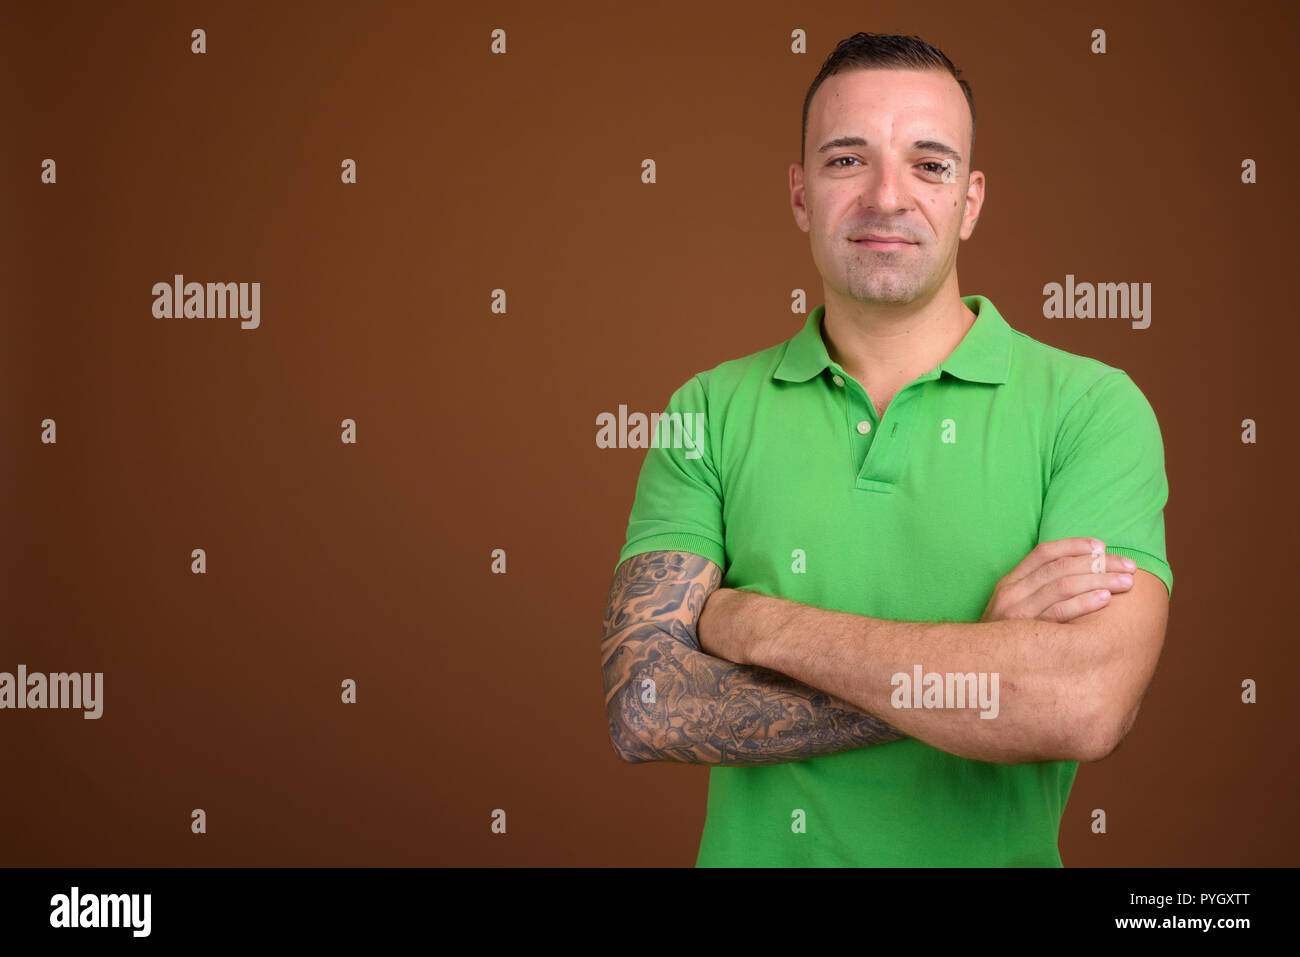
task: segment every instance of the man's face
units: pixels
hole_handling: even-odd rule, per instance
[[[792,164],[790,172],[791,202],[799,227],[810,234],[812,255],[828,289],[845,298],[873,304],[900,304],[928,298],[944,284],[954,269],[959,241],[970,236],[982,205],[984,176],[969,169],[971,122],[966,98],[952,75],[931,70],[855,69],[828,77],[816,91],[809,108],[805,165]],[[873,242],[864,236],[902,237],[903,243]]]

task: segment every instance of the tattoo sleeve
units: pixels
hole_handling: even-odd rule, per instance
[[[704,557],[681,551],[655,551],[631,557],[619,565],[605,606],[602,662],[610,736],[618,755],[627,762],[666,761],[714,765],[766,765],[784,763],[901,739],[907,735],[853,705],[770,669],[737,664],[702,653],[696,631],[703,605],[722,577],[718,566]]]

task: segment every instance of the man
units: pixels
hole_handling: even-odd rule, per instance
[[[824,302],[789,341],[696,375],[675,392],[645,460],[607,607],[602,652],[611,739],[623,760],[710,764],[708,811],[696,865],[1062,866],[1056,836],[1078,763],[1110,754],[1131,727],[1163,641],[1173,577],[1165,556],[1163,512],[1167,491],[1159,426],[1143,394],[1122,370],[1042,344],[1007,325],[987,297],[958,294],[957,244],[971,235],[984,199],[985,176],[972,168],[974,98],[947,57],[919,39],[859,34],[839,44],[807,93],[802,160],[790,168],[791,205],[823,280]],[[693,433],[672,430],[683,421],[705,423]]]

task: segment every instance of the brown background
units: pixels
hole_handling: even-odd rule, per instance
[[[0,863],[24,865],[692,865],[704,816],[707,768],[619,763],[607,738],[598,651],[600,620],[644,450],[598,450],[594,417],[601,411],[657,411],[691,374],[793,336],[792,288],[821,303],[821,282],[789,208],[787,183],[806,89],[835,42],[859,30],[917,34],[943,49],[973,85],[979,115],[975,162],[989,177],[985,212],[958,259],[963,293],[988,295],[1013,326],[1044,342],[1127,369],[1158,412],[1171,491],[1165,516],[1175,592],[1164,656],[1134,732],[1110,759],[1081,767],[1059,836],[1066,865],[1276,865],[1297,863],[1294,416],[1296,210],[1295,5],[1082,3],[1068,9],[966,2],[861,5],[745,2],[628,5],[263,3],[6,4],[2,22],[3,507],[0,671],[104,671],[104,718],[88,722],[76,711],[0,711]],[[154,319],[151,286],[177,273],[193,281],[262,282],[261,328],[243,331],[236,320]],[[1042,287],[1070,273],[1080,281],[1152,282],[1153,322],[1042,319]],[[508,575],[489,574],[491,549],[508,550]],[[1259,681],[1259,704],[1239,703],[1244,677]],[[358,680],[358,704],[339,703],[342,678]],[[359,444],[340,444],[339,422],[357,420]],[[508,54],[489,54],[492,29],[507,29]],[[343,158],[358,161],[358,185],[339,183]],[[1259,184],[1239,182],[1244,157],[1259,162]],[[492,808],[508,811],[508,834],[489,832]],[[1108,811],[1108,834],[1089,832],[1093,807]],[[1107,30],[1109,53],[1089,53],[1092,29]],[[208,834],[190,833],[190,809],[207,811]],[[43,418],[57,420],[58,445],[39,442]],[[58,185],[39,182],[44,158],[58,161]],[[1258,420],[1258,445],[1239,441],[1245,417]],[[808,54],[788,51],[794,28],[808,31]],[[190,573],[194,547],[207,549],[208,574]],[[208,53],[190,53],[192,28],[207,30]],[[657,160],[658,183],[640,183],[642,158]],[[508,291],[506,316],[488,308],[496,287]]]

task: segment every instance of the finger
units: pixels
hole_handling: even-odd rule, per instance
[[[1022,598],[1032,595],[1042,588],[1051,587],[1065,578],[1092,575],[1108,575],[1112,573],[1131,573],[1136,570],[1136,564],[1124,557],[1103,552],[1055,559],[1037,568],[1018,583],[1017,594]],[[1077,584],[1068,592],[1063,590],[1045,593],[1044,598],[1053,601],[1075,596],[1087,588],[1109,586],[1110,579],[1097,578],[1084,585]]]
[[[1067,576],[1060,580],[1062,587],[1058,600],[1079,595],[1091,590],[1107,590],[1114,594],[1131,590],[1133,583],[1133,574],[1126,572],[1108,572],[1101,574],[1087,574]]]
[[[1081,556],[1064,558],[1057,563],[1057,567],[1047,569],[1058,577],[1069,575],[1120,573],[1131,573],[1137,570],[1136,563],[1127,557],[1109,553],[1100,556],[1092,554]]]
[[[1026,555],[1024,559],[1003,578],[1009,584],[1020,582],[1052,561],[1079,556],[1089,556],[1104,555],[1104,542],[1095,538],[1084,536],[1047,541],[1039,544]]]
[[[1107,553],[1106,557],[1107,561],[1106,572],[1117,572],[1132,573],[1137,570],[1137,565],[1135,561],[1128,557]]]
[[[1038,617],[1044,620],[1064,623],[1105,607],[1110,602],[1112,595],[1108,589],[1096,589],[1050,606]]]
[[[1034,618],[1041,616],[1042,612],[1054,605],[1084,595],[1090,591],[1105,590],[1114,593],[1127,592],[1133,585],[1133,575],[1126,573],[1108,573],[1100,574],[1086,573],[1064,576],[1049,580],[1022,602],[1023,606],[1035,612]]]

